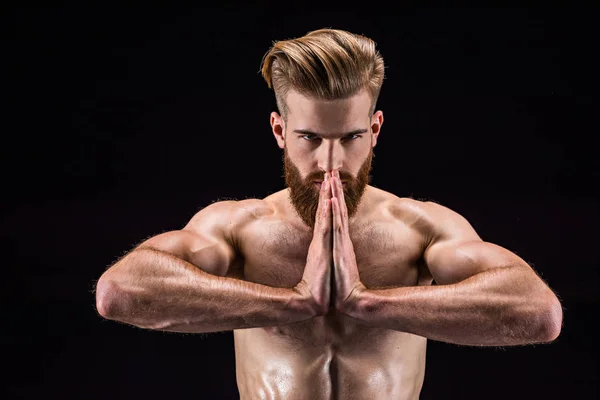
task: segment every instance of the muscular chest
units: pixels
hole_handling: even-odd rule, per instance
[[[393,286],[413,286],[418,284],[419,274],[419,264],[423,251],[421,244],[410,229],[399,223],[383,221],[358,224],[351,228],[351,235],[361,282],[369,288],[377,288]],[[294,287],[302,278],[312,234],[303,234],[283,221],[257,221],[253,226],[246,230],[241,248],[243,259],[243,275],[245,280],[275,287]]]
[[[361,282],[369,289],[429,284],[421,262],[423,247],[420,240],[406,226],[385,221],[372,221],[367,223],[357,225],[350,229]],[[246,229],[241,250],[243,258],[243,279],[253,282],[275,287],[294,287],[302,278],[312,235],[301,234],[295,229],[280,221],[264,221]],[[340,349],[346,348],[351,349],[356,348],[356,344],[360,344],[359,348],[388,340],[391,331],[367,328],[346,315],[330,314],[302,322],[261,329],[273,339],[279,338],[287,345],[322,348],[335,345]]]

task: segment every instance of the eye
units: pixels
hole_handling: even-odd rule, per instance
[[[309,134],[301,136],[301,138],[307,141],[312,142],[319,139],[321,139],[316,136],[311,134]],[[362,136],[363,135],[355,134],[354,135],[350,135],[343,138],[344,141],[349,140],[353,141],[361,138]]]
[[[345,139],[351,140],[355,140],[360,138],[363,136],[361,135],[356,134],[354,135],[350,135],[344,138]]]

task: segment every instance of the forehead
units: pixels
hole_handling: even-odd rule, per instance
[[[333,133],[338,130],[363,128],[363,126],[357,126],[357,124],[368,125],[368,119],[371,106],[371,101],[370,96],[365,89],[357,94],[346,99],[330,100],[323,100],[307,97],[295,91],[290,91],[287,96],[286,103],[288,107],[288,123],[296,128],[309,129],[325,133],[329,132]]]

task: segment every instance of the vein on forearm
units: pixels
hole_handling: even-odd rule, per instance
[[[535,342],[544,326],[541,310],[545,309],[545,304],[539,304],[542,296],[528,295],[532,289],[530,272],[520,267],[509,266],[488,270],[454,284],[444,285],[367,290],[362,297],[363,306],[358,317],[367,321],[372,325],[412,333],[435,340],[464,345],[511,345]]]

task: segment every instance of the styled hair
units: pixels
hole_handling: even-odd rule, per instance
[[[309,32],[303,37],[280,41],[275,41],[263,58],[261,66],[261,73],[269,88],[274,90],[277,106],[284,119],[287,119],[288,110],[284,100],[291,89],[306,96],[321,100],[334,100],[348,98],[367,88],[372,100],[370,115],[374,112],[384,78],[384,64],[382,56],[376,49],[376,44],[372,39],[345,31],[333,29],[320,29]]]

